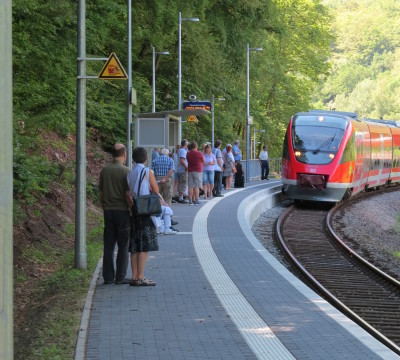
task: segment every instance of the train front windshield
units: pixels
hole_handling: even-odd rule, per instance
[[[292,139],[295,157],[300,162],[308,164],[329,164],[335,158],[343,138],[344,132],[348,124],[348,120],[336,117],[319,115],[307,116],[299,115],[294,118],[292,126]]]

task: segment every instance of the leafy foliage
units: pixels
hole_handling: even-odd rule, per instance
[[[156,107],[157,111],[176,109],[178,104],[177,84],[178,42],[178,13],[182,10],[182,17],[200,17],[200,23],[182,22],[182,94],[184,99],[194,92],[199,100],[222,96],[227,100],[217,104],[215,111],[216,125],[215,136],[222,139],[224,143],[231,142],[236,138],[245,138],[246,107],[246,45],[264,47],[264,52],[250,55],[250,107],[257,129],[266,129],[265,138],[272,156],[279,156],[285,124],[294,112],[308,107],[313,89],[321,74],[327,74],[329,67],[325,60],[328,56],[331,39],[329,32],[329,14],[319,0],[197,0],[189,3],[185,1],[139,0],[132,3],[132,81],[138,95],[137,113],[150,111],[152,102],[152,46],[158,51],[169,50],[170,56],[157,57],[156,78]],[[15,135],[18,145],[15,173],[21,178],[16,184],[18,195],[27,176],[23,175],[22,161],[29,143],[24,138],[50,129],[64,136],[75,133],[76,109],[76,51],[77,6],[75,1],[51,0],[15,0],[13,4],[14,100]],[[116,52],[123,65],[127,63],[127,6],[124,0],[86,1],[86,52],[88,57],[107,57],[112,51]],[[126,82],[87,80],[87,127],[98,130],[107,148],[117,141],[124,142],[126,127]],[[211,116],[203,116],[198,124],[184,124],[183,135],[200,143],[211,139]],[[102,68],[103,62],[87,61],[87,75],[97,75]],[[36,177],[41,177],[40,167],[28,169]],[[24,158],[23,163],[28,167],[41,158],[33,157],[30,162]],[[39,147],[30,154],[40,156]],[[25,132],[18,131],[22,122]],[[377,68],[383,62],[377,60]],[[45,189],[43,184],[35,187]],[[389,49],[389,44],[381,43]]]
[[[25,199],[28,203],[32,203],[34,201],[35,195],[48,192],[50,183],[57,179],[58,171],[58,165],[55,163],[51,163],[46,157],[38,155],[31,155],[21,150],[20,146],[16,146],[14,150],[14,162],[13,166],[14,170],[14,192],[16,197]]]
[[[399,48],[400,42],[400,4],[393,0],[381,0],[375,1],[363,0],[339,1],[328,0],[324,2],[330,6],[335,17],[332,29],[336,36],[331,60],[332,72],[328,78],[323,78],[323,82],[317,90],[315,98],[316,107],[322,106],[339,110],[357,111],[361,116],[375,118],[398,119],[400,115],[399,86],[400,54]]]

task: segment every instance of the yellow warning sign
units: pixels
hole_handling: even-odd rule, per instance
[[[187,122],[196,122],[197,124],[198,120],[197,117],[193,115],[191,115],[187,120]]]
[[[120,62],[115,53],[113,52],[108,59],[106,63],[98,76],[99,79],[106,79],[110,80],[117,79],[128,79],[128,76]]]

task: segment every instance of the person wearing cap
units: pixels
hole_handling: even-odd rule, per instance
[[[261,168],[261,180],[270,180],[268,179],[269,171],[269,166],[268,153],[266,149],[266,147],[264,144],[262,152],[261,150],[259,156],[259,161]]]
[[[171,177],[174,172],[174,161],[169,156],[169,150],[164,147],[161,151],[161,155],[153,160],[151,167],[154,172],[159,187],[159,191],[163,198],[166,203],[170,206],[172,202],[172,198]]]

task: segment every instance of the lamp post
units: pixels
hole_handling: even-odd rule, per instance
[[[153,95],[152,110],[153,114],[155,111],[155,55],[169,55],[169,52],[167,51],[157,52],[155,51],[155,47],[152,47],[152,88]]]
[[[182,21],[199,22],[199,18],[182,18],[181,13],[180,11],[179,13],[179,17],[178,38],[178,110],[181,110],[182,103],[181,86],[181,77],[182,79],[181,70],[181,33]],[[183,118],[179,117],[178,137],[178,141],[180,144],[182,137],[182,119]]]
[[[212,147],[214,147],[214,111],[215,99],[214,95],[212,95]],[[220,97],[216,100],[223,101],[226,99],[222,97]]]
[[[86,236],[86,78],[85,80],[86,72],[86,33],[85,29],[86,19],[86,0],[78,0],[78,19],[77,23],[78,39],[78,58],[77,71],[77,91],[76,95],[77,99],[76,120],[76,182],[75,201],[76,205],[75,216],[75,267],[79,269],[87,269]]]
[[[132,101],[132,93],[134,90],[132,87],[132,0],[128,0],[127,19],[127,50],[128,60],[127,69],[128,73],[127,90],[127,112],[126,131],[126,135],[127,157],[126,166],[130,169],[132,169],[132,141],[131,137],[132,121],[133,106]]]
[[[249,136],[250,128],[249,119],[250,115],[249,100],[249,55],[250,51],[261,51],[264,49],[260,48],[251,48],[249,47],[249,43],[247,43],[247,53],[246,51],[247,57],[247,89],[246,87],[247,102],[246,127],[246,182],[248,182],[249,157],[249,142],[250,134]]]
[[[253,140],[254,138],[254,159],[256,158],[256,129],[254,125],[253,129],[254,127],[254,135]],[[266,131],[263,129],[259,130],[257,130],[257,132],[263,133]]]
[[[13,89],[12,84],[12,0],[0,1],[0,31],[1,35],[0,48],[0,63],[1,69],[4,69],[4,74],[0,78],[0,90],[2,95],[0,98],[0,108],[2,109],[0,141],[1,160],[0,171],[0,252],[1,256],[0,261],[0,358],[6,360],[12,360],[14,356],[13,295],[13,162],[13,120],[12,93]]]

